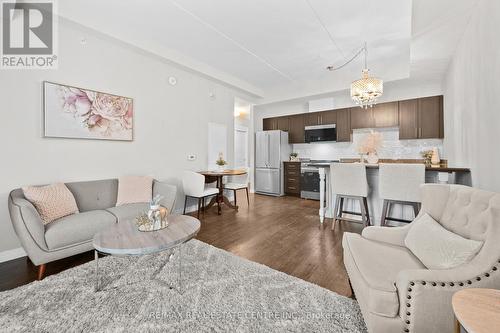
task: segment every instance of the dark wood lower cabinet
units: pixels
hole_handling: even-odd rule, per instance
[[[286,195],[296,196],[300,196],[300,162],[284,162],[284,179],[285,183],[284,186],[284,190]]]

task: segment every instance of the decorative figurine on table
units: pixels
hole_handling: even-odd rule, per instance
[[[155,231],[160,230],[168,226],[168,222],[166,221],[166,217],[168,213],[167,209],[161,206],[160,207],[160,202],[163,197],[160,195],[156,195],[150,202],[150,206],[147,214],[143,213],[138,217],[136,219],[136,223],[140,231]]]
[[[290,161],[299,161],[298,154],[297,152],[294,152],[290,153]]]

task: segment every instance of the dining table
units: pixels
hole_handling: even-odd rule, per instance
[[[218,205],[218,214],[221,215],[221,205],[224,204],[230,208],[238,211],[238,206],[232,203],[229,198],[224,195],[224,188],[223,177],[228,176],[236,176],[243,175],[247,174],[247,170],[243,169],[224,169],[226,170],[204,171],[200,171],[199,173],[205,176],[205,183],[211,183],[216,182],[216,186],[219,190],[216,196],[213,197],[205,209],[209,209],[216,204]]]

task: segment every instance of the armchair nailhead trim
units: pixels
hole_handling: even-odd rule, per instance
[[[468,280],[464,282],[450,282],[448,283],[450,287],[454,287],[456,283],[459,287],[463,287],[466,284],[470,285],[474,282],[472,280]],[[409,286],[407,290],[408,292],[407,299],[410,300],[412,299],[411,292],[413,291],[412,287],[415,286],[416,281],[409,281],[410,288]],[[434,287],[439,284],[435,282],[424,281],[420,281],[421,285],[426,286],[428,282]],[[494,266],[491,268],[491,272],[494,272],[498,270],[498,266]],[[490,272],[485,272],[483,277],[487,278],[491,276]],[[410,327],[407,327],[402,331],[406,333],[410,332]],[[476,276],[474,281],[481,281],[481,276]],[[444,282],[440,282],[439,285],[445,287],[447,283]],[[411,308],[411,304],[409,302],[405,304],[407,308]],[[404,324],[408,325],[410,324],[410,320],[406,319]],[[411,315],[410,311],[406,311],[406,317]],[[500,258],[497,262],[500,263]]]

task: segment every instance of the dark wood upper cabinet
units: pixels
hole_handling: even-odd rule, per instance
[[[351,129],[373,128],[374,126],[373,112],[372,108],[365,109],[360,107],[353,107],[350,112],[351,114]]]
[[[351,108],[348,108],[344,109],[340,109],[335,111],[336,113],[336,120],[337,138],[337,142],[347,142],[351,141],[351,135],[350,112]]]
[[[288,132],[290,128],[289,119],[291,117],[287,116],[282,116],[284,117],[278,117],[277,120],[277,130],[286,131]]]
[[[399,139],[417,139],[419,132],[418,117],[418,99],[412,99],[414,100],[399,101]]]
[[[304,126],[313,126],[320,125],[321,123],[321,121],[320,116],[321,112],[313,112],[311,113],[307,113],[303,114],[304,122]]]
[[[443,96],[434,96],[432,97],[428,97],[409,100],[399,102],[399,126],[400,130],[399,137],[401,139],[416,139],[439,138],[444,138],[443,109]]]
[[[398,106],[398,102],[392,102],[386,103],[377,104],[373,106],[372,111],[374,126],[378,128],[385,127],[397,127],[399,123]]]
[[[264,131],[273,130],[275,129],[276,119],[277,118],[264,118],[263,121],[263,129]]]
[[[336,124],[337,128],[337,142],[351,141],[352,129],[394,127],[399,126],[399,139],[444,138],[443,109],[443,96],[435,96],[395,102],[381,103],[367,109],[357,107],[310,113],[301,114],[263,119],[263,130],[280,130],[289,132],[289,143],[304,143],[304,126]]]
[[[289,117],[289,143],[304,143],[305,140],[304,135],[304,123],[305,117],[301,114],[297,114],[299,115],[294,115]]]
[[[418,99],[419,123],[419,138],[425,139],[426,138],[444,138],[443,106],[443,96],[436,96],[423,98]]]
[[[322,125],[326,125],[335,124],[337,120],[337,114],[336,110],[331,110],[329,111],[324,111],[319,113],[320,119],[320,124]]]

